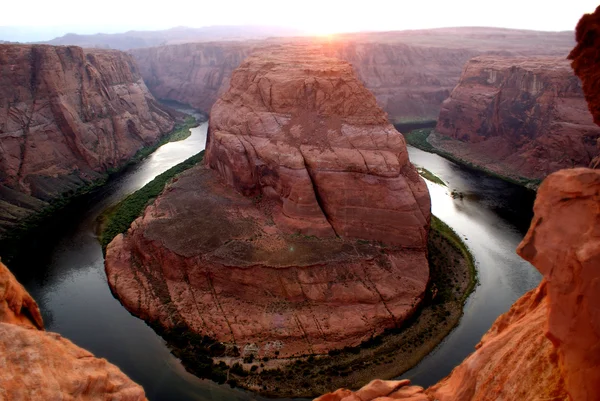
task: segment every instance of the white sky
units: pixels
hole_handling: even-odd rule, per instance
[[[397,30],[457,26],[486,26],[546,30],[572,30],[583,13],[594,11],[599,0],[395,0],[303,0],[292,2],[281,0],[171,0],[158,2],[149,0],[105,0],[95,1],[67,0],[21,0],[17,1],[4,1],[0,15],[0,36],[6,26],[26,26],[29,33],[47,31],[52,27],[52,37],[69,32],[84,33],[107,32],[120,32],[132,29],[165,29],[176,26],[197,27],[215,25],[266,25],[298,28],[314,34],[372,30]]]

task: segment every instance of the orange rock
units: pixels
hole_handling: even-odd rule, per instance
[[[548,283],[549,309],[546,334],[557,350],[560,369],[568,392],[575,401],[600,400],[600,174],[599,170],[574,169],[560,171],[547,179],[540,188],[534,209],[535,216],[529,231],[517,250],[519,254],[538,268]]]
[[[13,324],[43,330],[44,326],[41,314],[37,304],[29,294],[4,264],[0,262],[0,322]]]
[[[391,401],[395,400],[414,401],[430,401],[430,398],[424,393],[424,389],[419,386],[411,386],[409,380],[386,381],[382,380],[374,380],[355,392],[344,389],[340,389],[332,393],[329,393],[315,399],[314,401]]]
[[[2,369],[0,376],[0,400],[90,400],[146,401],[144,390],[132,381],[117,368],[103,359],[95,358],[90,352],[83,350],[57,334],[25,328],[12,324],[0,323],[0,365]]]

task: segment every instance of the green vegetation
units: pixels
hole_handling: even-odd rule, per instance
[[[53,220],[60,217],[59,214],[64,211],[75,202],[80,199],[106,184],[111,177],[119,173],[129,166],[139,162],[147,157],[161,146],[167,143],[185,139],[191,135],[190,129],[198,125],[197,121],[194,117],[190,116],[181,124],[176,125],[172,131],[161,138],[156,144],[142,148],[129,160],[116,168],[110,169],[98,179],[87,183],[74,190],[67,191],[60,196],[52,200],[49,206],[25,219],[7,235],[0,242],[0,251],[5,261],[9,262],[23,251],[23,243],[30,242],[28,238],[38,235],[40,231],[44,231],[44,227],[52,224]]]
[[[428,170],[424,168],[420,167],[417,167],[417,170],[421,176],[428,180],[432,182],[443,186],[447,186],[445,182],[437,176]]]
[[[102,227],[99,237],[101,244],[104,250],[116,235],[126,231],[134,220],[141,215],[146,206],[158,196],[163,190],[166,184],[175,176],[199,163],[203,159],[204,150],[159,175],[143,187],[123,200],[113,208],[110,209],[106,214],[102,216]]]
[[[477,285],[477,272],[472,254],[471,253],[466,245],[455,231],[436,216],[432,215],[431,224],[431,229],[432,235],[439,235],[456,250],[461,254],[468,267],[469,273],[469,279],[466,289],[460,298],[463,303]],[[430,246],[429,249],[429,255],[430,265],[435,266],[440,266],[445,264],[433,258],[448,256],[446,255],[440,255],[439,248]],[[446,272],[436,272],[438,276]],[[438,288],[444,288],[444,286],[439,286]],[[446,264],[449,263],[446,259]]]
[[[159,148],[167,143],[180,141],[188,138],[191,134],[191,128],[197,127],[199,124],[197,120],[192,116],[188,116],[183,124],[177,124],[172,131],[164,136],[155,144],[142,148],[125,164],[114,169],[109,170],[108,173],[110,175],[122,170],[126,167],[140,162],[154,152]]]
[[[535,179],[529,179],[522,177],[513,178],[513,177],[503,176],[490,170],[457,157],[447,152],[434,147],[427,140],[431,133],[434,131],[433,128],[424,128],[422,129],[416,129],[403,134],[408,144],[424,151],[437,154],[451,161],[463,166],[476,170],[481,171],[489,175],[511,183],[523,186],[530,189],[535,190],[541,184],[541,180]]]

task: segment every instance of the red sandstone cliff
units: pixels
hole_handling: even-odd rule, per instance
[[[594,124],[585,102],[579,79],[574,76],[567,60],[560,58],[520,58],[478,57],[469,61],[465,67],[459,83],[442,106],[436,130],[442,136],[434,134],[429,139],[433,145],[462,159],[503,175],[518,179],[541,180],[549,174],[562,168],[587,167],[598,154],[597,141],[600,137],[600,128]],[[456,141],[447,140],[448,136]]]
[[[162,135],[173,128],[174,121],[170,114],[159,106],[147,89],[131,55],[117,51],[83,49],[76,47],[57,47],[41,45],[0,45],[0,198],[0,229],[4,230],[17,223],[33,211],[42,209],[54,199],[102,176],[105,171],[120,166],[144,146],[152,144]]]
[[[232,75],[230,90],[219,99],[212,109],[206,160],[211,169],[200,165],[179,176],[133,224],[126,234],[117,236],[107,248],[106,269],[110,285],[123,304],[136,315],[167,328],[181,326],[238,346],[241,350],[271,357],[318,353],[354,344],[401,322],[412,314],[422,299],[429,275],[425,249],[431,208],[426,185],[410,163],[403,137],[390,125],[372,95],[360,84],[349,63],[327,58],[304,47],[277,47],[248,58]],[[386,242],[360,241],[356,238]]]
[[[0,365],[2,369],[0,376],[0,400],[41,400],[62,399],[93,400],[106,399],[126,401],[146,401],[143,389],[133,382],[116,367],[103,359],[96,358],[90,353],[78,347],[57,334],[43,331],[42,317],[36,303],[7,268],[0,262]]]

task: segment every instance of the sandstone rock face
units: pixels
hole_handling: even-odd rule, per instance
[[[387,121],[386,114],[379,108],[373,95],[361,85],[348,63],[323,56],[309,47],[284,47],[264,51],[247,59],[233,74],[230,89],[213,106],[207,143],[206,160],[208,165],[219,173],[228,183],[246,196],[263,196],[276,201],[273,217],[277,226],[285,232],[322,236],[339,236],[381,241],[406,247],[425,248],[431,202],[426,186],[410,163],[403,138]]]
[[[78,347],[58,334],[43,331],[43,321],[37,304],[4,264],[0,263],[0,367],[2,368],[0,376],[0,400],[22,401],[31,400],[101,400],[140,401],[146,400],[143,389],[132,381],[115,366],[102,359],[96,358],[89,352]]]
[[[278,47],[249,58],[233,73],[230,90],[222,96],[212,109],[206,161],[207,166],[198,166],[179,176],[130,228],[128,232],[115,238],[107,248],[106,267],[109,284],[129,311],[164,328],[182,327],[237,346],[243,351],[271,357],[318,353],[355,344],[403,321],[415,311],[423,296],[429,275],[425,248],[430,220],[430,202],[425,184],[410,163],[402,136],[393,129],[371,95],[359,82],[348,63],[316,55],[304,47]]]
[[[562,168],[587,167],[598,153],[597,141],[600,137],[600,128],[594,124],[586,105],[579,79],[573,75],[568,62],[561,58],[505,58],[491,57],[476,57],[466,64],[460,81],[448,99],[443,103],[436,130],[442,137],[433,136],[431,142],[437,147],[463,159],[505,176],[535,180],[543,179],[549,174]],[[456,141],[447,141],[446,136]]]
[[[4,264],[0,262],[0,322],[40,329],[44,329],[43,320],[37,304],[29,294],[17,280]]]
[[[600,73],[598,69],[600,65],[600,7],[592,14],[585,14],[577,25],[576,34],[577,45],[569,55],[569,59],[573,60],[571,64],[575,72],[582,81],[586,99],[588,103],[589,109],[593,116],[596,124],[600,125]],[[590,168],[600,168],[600,139],[597,144],[597,149],[596,156],[590,164]]]
[[[96,358],[89,352],[78,347],[66,339],[55,333],[34,330],[7,323],[0,323],[0,364],[2,371],[0,378],[0,399],[20,401],[35,400],[101,400],[142,401],[147,400],[143,389],[132,381],[115,366],[102,359]]]
[[[598,400],[600,396],[600,202],[600,170],[575,169],[562,171],[550,177],[542,185],[534,208],[535,216],[528,234],[518,248],[518,253],[540,270],[548,284],[550,306],[547,318],[546,335],[552,342],[558,354],[558,363],[565,382],[566,389],[573,400]]]
[[[529,231],[518,249],[518,253],[537,267],[545,277],[540,286],[521,297],[508,312],[498,318],[476,347],[476,351],[452,371],[451,375],[425,391],[426,398],[414,398],[444,401],[509,400],[557,400],[590,401],[600,399],[600,327],[600,311],[597,306],[600,278],[600,171],[580,168],[560,171],[549,176],[540,187],[534,208],[535,216]],[[374,398],[356,396],[362,389],[355,393],[343,389],[323,396],[319,400],[370,400]],[[410,395],[405,398],[391,395],[376,400],[413,399]],[[386,387],[395,387],[393,381]]]
[[[0,45],[0,194],[0,228],[4,230],[35,211],[41,209],[54,199],[100,177],[103,172],[121,165],[144,146],[154,143],[160,136],[173,128],[174,122],[170,114],[159,106],[147,89],[131,56],[117,51],[83,49],[76,47],[57,47],[42,45]]]
[[[231,74],[253,50],[257,46],[249,43],[226,42],[222,43],[192,43],[146,48],[135,49],[130,51],[139,66],[141,75],[151,91],[157,98],[173,100],[186,104],[208,113],[217,99],[228,87]]]

